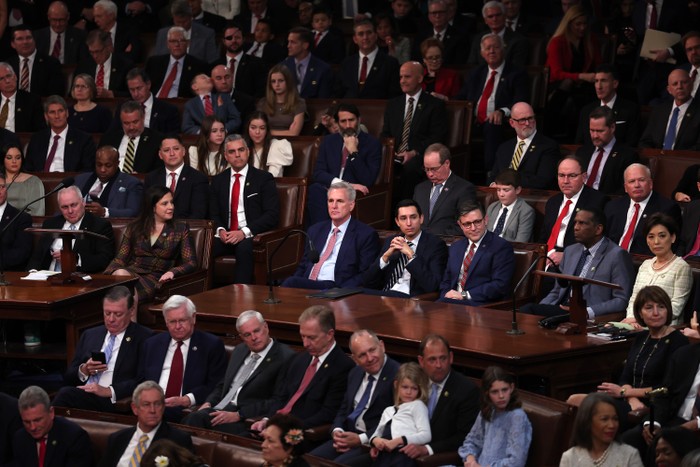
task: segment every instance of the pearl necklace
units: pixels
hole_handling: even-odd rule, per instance
[[[662,337],[658,338],[646,359],[642,368],[639,385],[636,384],[637,364],[641,354],[645,347],[651,336],[651,333],[648,334],[639,351],[636,356],[634,363],[633,370],[633,382],[632,387],[637,388],[641,388],[645,386],[643,384],[644,380],[644,376],[646,368],[652,356],[656,350],[659,344],[665,336],[663,336],[665,329],[662,329]]]
[[[607,459],[609,452],[610,446],[612,446],[612,442],[601,456],[597,459],[593,459],[593,465],[597,467],[604,464]]]
[[[675,254],[671,256],[671,258],[664,262],[659,266],[656,266],[657,262],[658,264],[659,262],[658,258],[655,259],[651,266],[654,271],[658,271],[663,269],[671,263],[676,258]]]

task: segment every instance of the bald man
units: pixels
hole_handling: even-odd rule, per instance
[[[37,50],[43,54],[50,55],[59,60],[62,65],[73,65],[77,63],[81,53],[87,53],[85,46],[85,32],[70,25],[70,15],[67,7],[65,3],[61,1],[54,1],[49,6],[47,13],[49,26],[35,31],[34,36]]]

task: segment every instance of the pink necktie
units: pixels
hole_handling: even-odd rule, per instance
[[[332,253],[336,243],[339,230],[337,227],[334,227],[331,236],[325,249],[320,259],[314,266],[308,278],[312,280],[317,280],[319,274],[323,263],[329,259]]]
[[[278,413],[285,414],[290,413],[294,405],[301,396],[310,383],[317,370],[317,368],[319,361],[317,357],[313,357],[311,364],[307,368],[299,387],[297,390],[284,407],[278,411]]]

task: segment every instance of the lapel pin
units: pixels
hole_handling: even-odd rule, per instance
[[[191,349],[194,351],[197,351],[197,349],[198,351],[197,346],[195,346]]]
[[[581,211],[579,210],[581,209],[577,207],[576,209],[575,207],[575,212]]]
[[[617,152],[613,152],[611,155],[611,158],[613,158],[617,156]]]
[[[57,441],[56,440],[52,440],[51,442],[52,446],[56,446],[57,445]]]
[[[325,363],[323,367],[326,368],[330,367],[329,366],[328,363]]]
[[[131,342],[131,338],[132,337],[128,336],[125,338],[126,342]]]
[[[20,112],[23,110],[19,107],[17,107],[16,110],[16,112]]]
[[[181,177],[181,181],[183,181],[183,183],[186,179],[186,177]]]
[[[312,80],[311,84],[314,86],[318,85],[317,84],[317,81],[313,80]]]
[[[69,145],[72,145],[73,143],[72,139],[71,141],[70,139],[68,142]]]
[[[443,396],[445,397],[449,397],[449,391],[444,391]]]
[[[594,266],[590,268],[591,272],[595,271],[596,267],[595,269],[595,266]]]

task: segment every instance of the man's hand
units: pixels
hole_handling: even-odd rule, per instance
[[[251,431],[257,432],[261,432],[265,429],[267,424],[267,420],[263,419],[261,419],[251,425]]]
[[[559,252],[555,251],[551,253],[548,256],[553,263],[558,267],[563,257],[563,252]]]
[[[99,217],[104,217],[106,213],[105,209],[100,203],[96,201],[93,201],[89,203],[86,203],[85,207],[86,211],[87,211]]]
[[[350,153],[358,152],[359,143],[359,139],[356,135],[348,136],[350,135],[345,135],[344,137],[343,135],[344,146],[348,151]]]
[[[681,192],[677,192],[674,197],[676,201],[683,202],[689,202],[691,201],[690,196],[686,194]]]
[[[405,165],[409,160],[416,156],[416,152],[415,150],[411,150],[409,151],[405,151],[400,153],[396,153],[395,158]]]
[[[198,410],[202,410],[206,409],[211,408],[211,404],[208,402],[206,402],[202,404],[201,405],[198,409]]]
[[[360,184],[351,184],[353,188],[357,191],[361,192],[362,194],[366,195],[369,193],[369,189],[365,186]]]
[[[399,251],[411,259],[413,256],[413,250],[409,247],[406,239],[402,236],[397,236],[392,239],[390,246],[397,251]]]
[[[165,398],[165,407],[189,407],[191,404],[189,397],[185,396],[173,396],[175,397]]]
[[[79,367],[81,373],[88,376],[93,376],[99,373],[106,371],[108,367],[107,364],[101,363],[103,362],[96,361],[91,358]]]
[[[494,111],[487,115],[487,121],[492,124],[497,125],[501,125],[504,114],[502,110],[498,109],[494,110]]]
[[[425,445],[409,444],[400,449],[403,454],[407,455],[409,458],[414,459],[421,457],[427,456],[429,453],[427,448]]]
[[[226,423],[236,423],[241,420],[240,416],[238,412],[222,411],[215,411],[210,413],[211,419],[211,425],[215,426]]]
[[[103,397],[111,398],[112,394],[110,388],[101,386],[95,383],[90,383],[85,385],[76,387],[88,393],[96,394],[96,396]]]
[[[220,231],[220,237],[223,242],[227,244],[232,244],[234,245],[239,243],[245,239],[245,234],[239,230],[233,231]]]
[[[654,49],[650,50],[650,52],[655,55],[654,62],[661,63],[665,63],[671,56],[668,50],[666,49]]]
[[[111,90],[103,88],[97,88],[97,97],[100,98],[114,98],[114,94]]]
[[[359,436],[357,433],[344,431],[334,431],[333,434],[333,447],[339,452],[346,452],[353,448],[357,447],[361,445],[361,441]]]
[[[457,300],[461,300],[465,299],[463,298],[461,293],[453,289],[449,291],[445,294],[445,298],[448,298]]]

